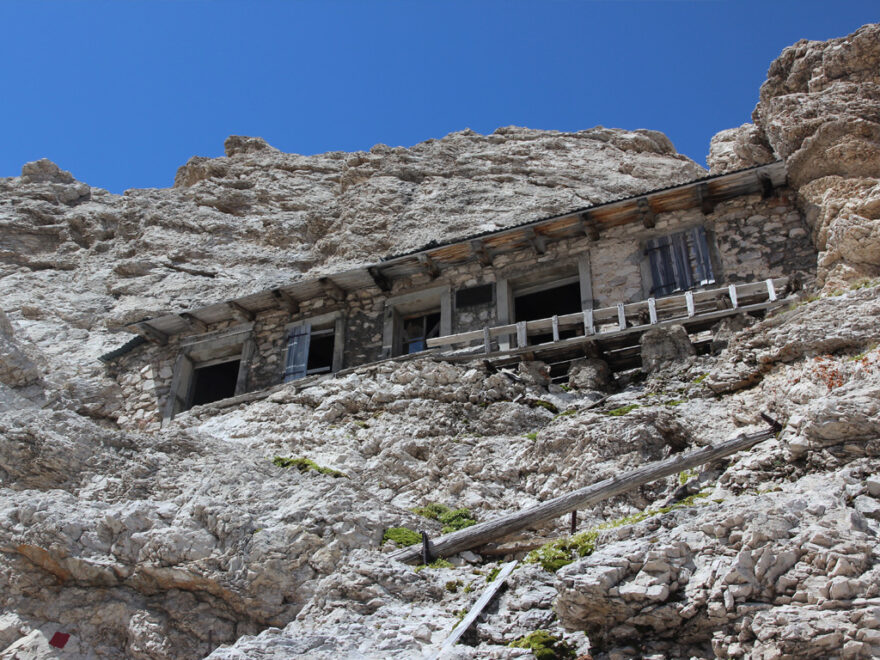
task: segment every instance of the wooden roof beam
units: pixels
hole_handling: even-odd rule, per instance
[[[199,319],[189,312],[185,312],[178,314],[178,317],[185,322],[192,332],[204,333],[208,331],[208,326],[200,319]]]
[[[599,225],[590,212],[584,212],[580,214],[578,222],[578,230],[584,234],[593,241],[598,241],[600,236]]]
[[[168,342],[168,335],[162,332],[145,322],[138,323],[133,326],[137,333],[149,341],[159,345],[166,345]]]
[[[706,182],[698,185],[695,189],[697,200],[704,215],[709,215],[714,211],[716,204]]]
[[[333,281],[328,277],[319,278],[319,282],[327,296],[337,302],[341,302],[345,300],[346,294],[345,290],[340,287],[337,283]]]
[[[476,239],[469,242],[474,255],[478,258],[481,265],[485,267],[491,267],[493,264],[492,258],[487,249],[484,242],[480,239]]]
[[[429,255],[423,253],[418,255],[418,260],[422,266],[427,272],[432,279],[436,279],[440,274],[440,270],[436,263],[431,258]]]
[[[765,172],[757,172],[756,175],[758,182],[761,187],[762,199],[767,199],[773,196],[774,192],[774,185],[771,176]]]
[[[544,236],[537,233],[533,227],[529,227],[523,230],[524,235],[531,245],[537,254],[544,254],[546,251],[546,242]]]
[[[650,229],[655,227],[656,223],[656,214],[651,207],[647,198],[643,197],[638,199],[637,203],[639,216],[644,227]]]
[[[235,316],[244,321],[253,322],[257,314],[251,310],[246,308],[239,303],[234,301],[228,301],[227,305]]]
[[[300,309],[299,304],[291,295],[279,288],[271,289],[271,294],[280,308],[286,310],[292,315],[298,313]]]
[[[391,291],[391,282],[380,269],[378,266],[370,266],[367,270],[377,288],[384,292],[388,292]]]

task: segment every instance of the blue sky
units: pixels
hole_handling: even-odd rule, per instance
[[[1,0],[0,90],[0,176],[18,176],[22,163],[46,156],[88,183],[120,193],[126,188],[171,186],[176,169],[193,155],[220,156],[227,134],[259,135],[283,151],[311,154],[326,151],[367,149],[377,143],[406,146],[468,127],[485,134],[505,124],[571,131],[598,126],[660,129],[672,139],[678,150],[703,164],[713,133],[748,121],[769,64],[784,47],[802,38],[821,40],[848,34],[863,24],[880,20],[878,1],[622,0],[319,1],[201,0]]]

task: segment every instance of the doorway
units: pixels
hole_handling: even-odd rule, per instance
[[[555,315],[559,316],[582,311],[582,303],[579,283],[575,277],[574,281],[560,283],[558,282],[522,288],[514,292],[514,317],[517,322],[550,318]],[[529,336],[529,344],[535,344],[553,341],[552,333]],[[560,330],[560,339],[576,336],[577,332],[575,328]]]

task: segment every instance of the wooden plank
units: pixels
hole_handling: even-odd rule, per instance
[[[552,499],[535,506],[438,537],[429,545],[432,556],[439,557],[448,556],[504,537],[531,526],[542,524],[576,510],[586,508],[598,502],[632,490],[642,485],[673,474],[708,463],[748,448],[775,435],[782,428],[773,421],[773,427],[753,434],[744,434],[718,444],[650,463],[641,467]],[[421,557],[421,547],[408,547],[392,553],[391,558],[399,561],[412,563]]]
[[[381,291],[386,293],[391,291],[391,283],[378,266],[369,266],[367,271],[376,287],[380,289]]]
[[[191,313],[187,312],[184,312],[178,315],[187,325],[193,332],[204,333],[208,331],[208,326],[200,319],[196,317]]]
[[[656,223],[656,215],[648,199],[644,197],[637,199],[637,202],[639,216],[644,227],[650,229],[655,227]]]
[[[537,233],[533,227],[529,227],[523,230],[523,234],[537,254],[542,255],[546,252],[546,243],[545,239],[542,235]]]
[[[487,587],[462,621],[457,624],[444,642],[439,651],[429,656],[429,660],[436,660],[455,646],[460,638],[474,623],[482,611],[491,601],[519,562],[515,560],[503,565],[495,578]]]
[[[345,300],[346,296],[346,292],[336,283],[328,277],[319,278],[319,282],[326,295],[335,301],[340,302]]]
[[[486,248],[485,243],[481,240],[477,239],[470,242],[471,249],[475,256],[477,257],[480,264],[485,267],[489,267],[493,265],[492,259]]]

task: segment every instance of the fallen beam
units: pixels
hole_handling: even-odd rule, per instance
[[[699,466],[748,448],[775,435],[782,427],[769,417],[761,416],[773,426],[767,430],[752,434],[743,434],[714,446],[707,447],[646,465],[626,473],[622,476],[607,479],[521,511],[444,535],[429,543],[430,554],[435,557],[447,556],[494,541],[531,526],[547,522],[576,510],[583,509],[605,499],[630,491],[649,482]],[[421,559],[421,546],[412,546],[392,553],[390,558],[411,564]]]
[[[462,636],[476,620],[482,611],[489,603],[506,581],[518,562],[512,561],[502,566],[500,571],[496,577],[489,585],[461,622],[456,625],[443,644],[440,650],[429,656],[427,660],[436,660],[454,647]]]

